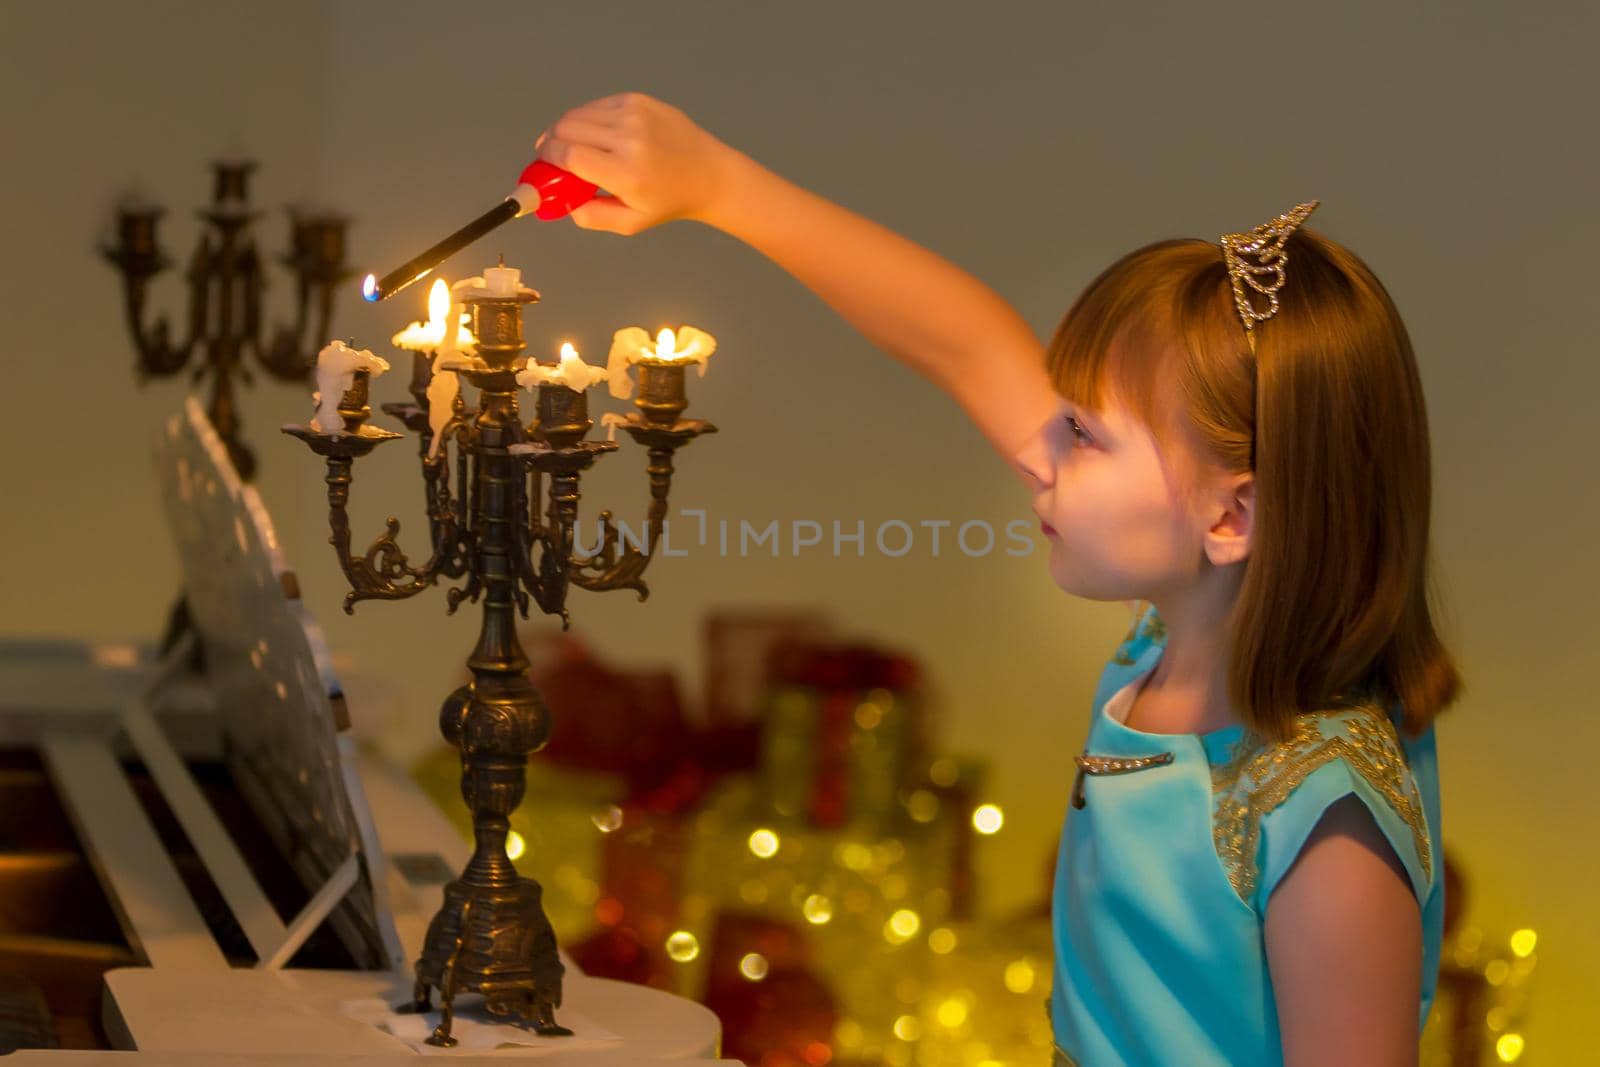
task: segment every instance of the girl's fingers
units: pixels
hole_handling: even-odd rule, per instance
[[[609,104],[599,101],[593,101],[570,109],[562,117],[578,118],[604,125],[613,125],[622,120],[625,111],[620,104]]]
[[[572,173],[583,180],[613,191],[629,185],[624,176],[624,168],[617,157],[605,151],[587,145],[571,143],[556,137],[550,137],[538,153],[540,157]]]
[[[595,144],[608,150],[614,150],[616,133],[607,134],[601,131],[615,131],[622,124],[623,118],[619,103],[608,104],[603,101],[594,101],[568,110],[552,124],[541,131],[533,144],[536,152],[552,134],[574,142]]]
[[[579,145],[587,145],[609,152],[616,151],[623,135],[616,128],[578,117],[570,113],[563,117],[547,132],[564,141]]]
[[[605,231],[625,235],[639,232],[643,227],[644,215],[614,197],[597,197],[576,208],[571,214],[574,224],[584,229]]]

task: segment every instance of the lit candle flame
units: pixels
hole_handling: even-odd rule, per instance
[[[691,327],[685,326],[678,333],[667,327],[659,331],[651,357],[659,360],[674,361],[701,361],[703,374],[703,358],[711,353],[715,346],[714,340],[710,335]]]
[[[584,363],[574,345],[569,342],[562,342],[558,364],[554,366],[531,361],[515,376],[518,383],[529,389],[535,389],[542,384],[562,385],[580,392],[608,378],[608,369]]]
[[[442,339],[444,333],[444,323],[449,312],[450,298],[450,290],[443,278],[437,278],[430,289],[428,301],[429,320],[427,325],[431,328],[438,327]]]
[[[429,292],[428,303],[429,318],[426,323],[414,322],[392,337],[392,343],[397,347],[415,351],[433,351],[452,356],[455,351],[475,344],[475,338],[463,324],[467,317],[465,313],[458,313],[454,344],[447,343],[447,324],[451,317],[452,296],[449,284],[442,278],[436,278]]]

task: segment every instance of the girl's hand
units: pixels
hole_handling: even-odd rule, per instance
[[[630,235],[677,218],[703,220],[713,209],[725,183],[723,177],[734,151],[689,119],[681,110],[642,93],[628,92],[598,99],[566,111],[534,143],[540,157],[608,191],[574,210],[571,216],[579,227]]]

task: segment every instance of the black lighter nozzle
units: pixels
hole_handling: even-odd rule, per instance
[[[429,274],[446,259],[504,223],[516,217],[521,209],[516,199],[509,198],[435,245],[380,278],[370,274],[365,277],[362,289],[364,298],[370,302],[380,301],[400,291]]]

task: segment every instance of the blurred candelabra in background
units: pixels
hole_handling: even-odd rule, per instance
[[[235,379],[251,384],[250,359],[277,380],[306,382],[316,356],[306,339],[330,336],[334,289],[352,274],[344,267],[346,219],[290,208],[290,248],[281,260],[296,277],[296,298],[292,324],[278,327],[267,342],[262,341],[262,297],[267,284],[250,229],[258,214],[248,203],[248,180],[256,164],[245,160],[215,161],[213,202],[198,213],[207,224],[185,271],[189,298],[182,341],[174,340],[166,315],[147,322],[148,282],[171,263],[159,248],[156,225],[164,209],[135,199],[125,200],[118,209],[115,242],[102,248],[102,253],[121,273],[127,322],[137,353],[139,379],[174,376],[192,364],[194,382],[210,377],[209,417],[242,479],[252,480],[256,464],[253,452],[241,439],[234,395]]]

